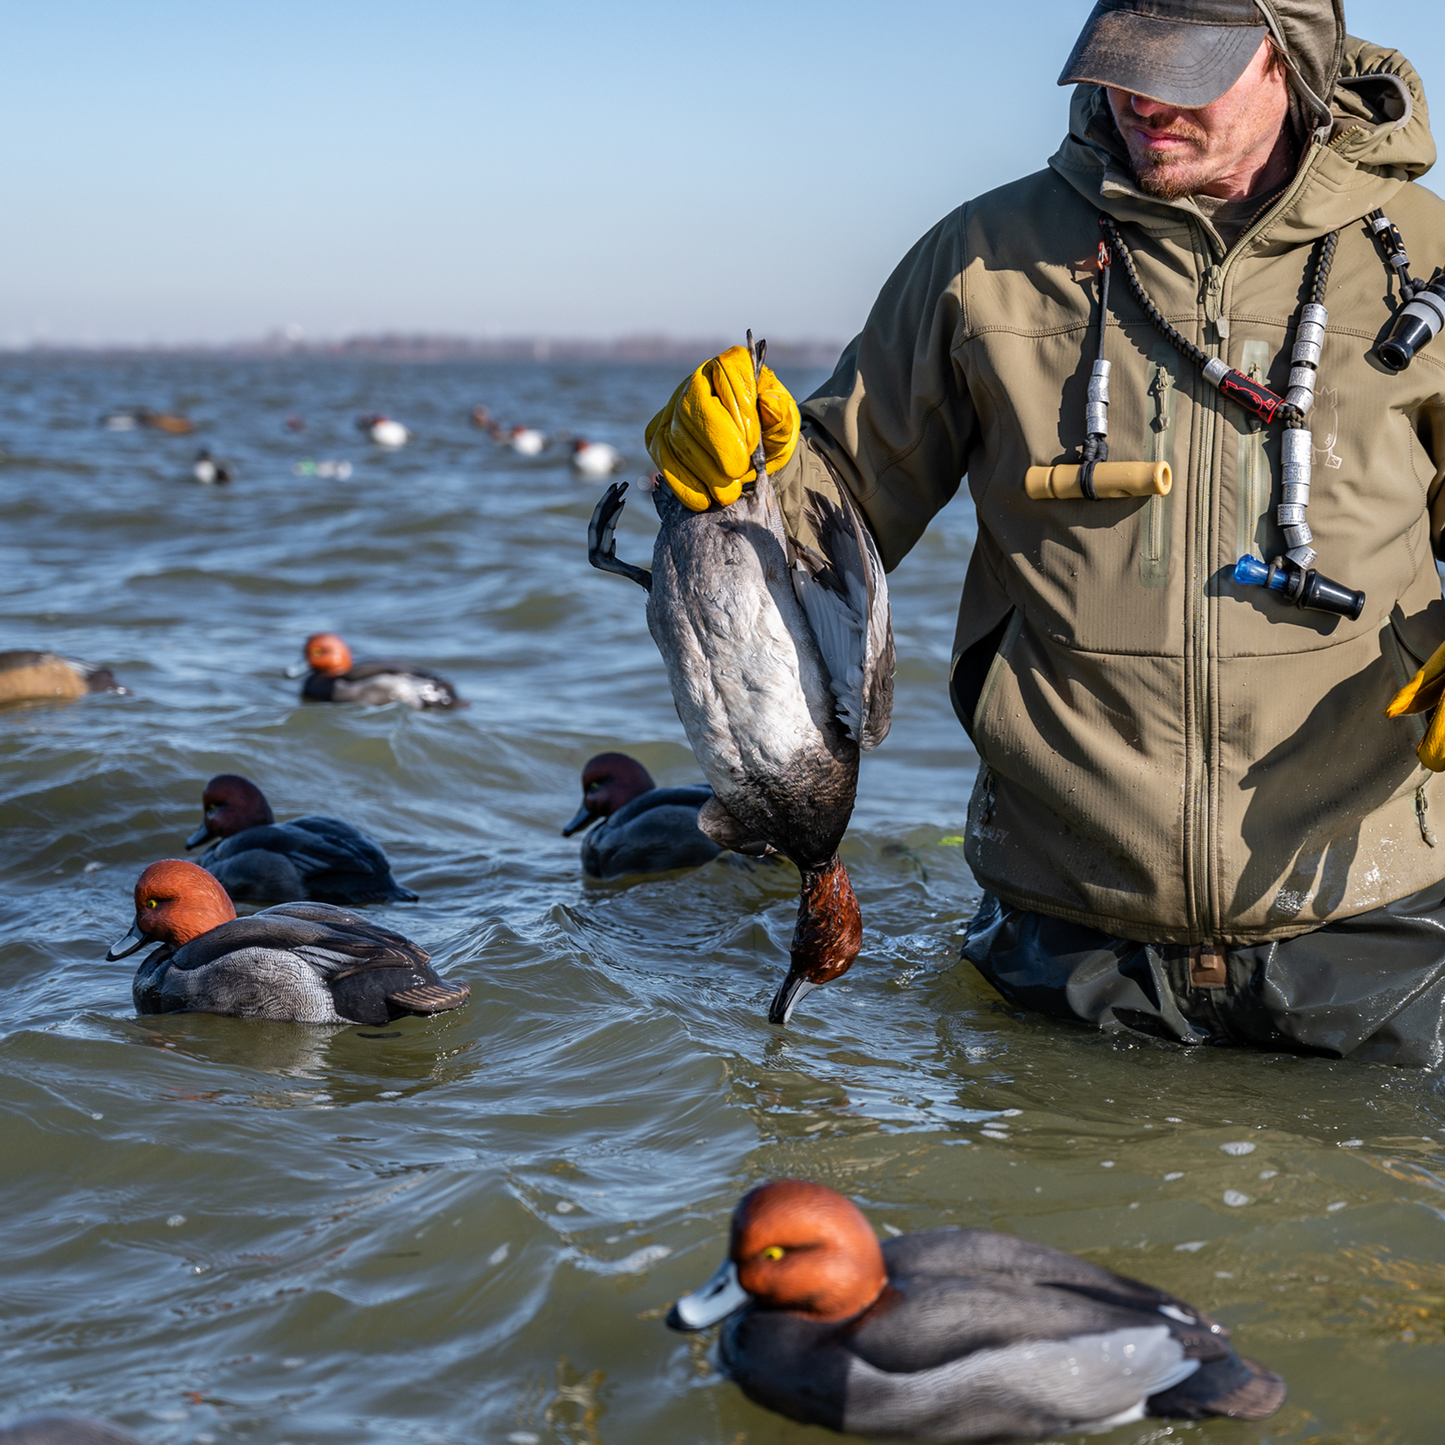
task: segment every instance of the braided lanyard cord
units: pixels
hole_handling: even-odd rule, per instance
[[[1315,385],[1328,315],[1323,299],[1339,237],[1338,230],[1323,237],[1316,257],[1310,300],[1301,308],[1292,355],[1289,386],[1284,397],[1227,365],[1222,359],[1209,357],[1201,348],[1185,338],[1163,315],[1142,286],[1131,253],[1112,218],[1101,215],[1100,221],[1133,295],[1152,324],[1176,350],[1199,367],[1205,379],[1225,396],[1268,423],[1279,420],[1285,427],[1282,443],[1282,499],[1276,510],[1276,522],[1283,529],[1288,548],[1284,556],[1299,569],[1309,569],[1317,555],[1311,546],[1312,534],[1305,518],[1311,480],[1312,438],[1303,421],[1313,405]]]
[[[1086,410],[1086,434],[1081,453],[1079,484],[1085,498],[1097,500],[1093,479],[1095,465],[1108,460],[1108,419],[1110,363],[1105,356],[1107,330],[1109,287],[1112,262],[1108,246],[1101,239],[1098,250],[1100,286],[1098,350],[1089,381]]]

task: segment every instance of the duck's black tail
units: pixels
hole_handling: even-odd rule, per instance
[[[1231,1353],[1227,1358],[1206,1363],[1180,1384],[1149,1398],[1147,1405],[1149,1414],[1156,1417],[1198,1419],[1222,1416],[1232,1418],[1253,1420],[1264,1419],[1279,1409],[1286,1397],[1286,1385],[1281,1377],[1258,1363]]]

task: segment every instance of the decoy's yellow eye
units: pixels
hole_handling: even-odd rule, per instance
[[[782,1258],[785,1252],[784,1248],[780,1246],[775,1245],[765,1248],[762,1252],[762,1257],[768,1260],[776,1261]]]
[[[154,909],[158,907],[158,900],[152,898],[146,900],[145,907],[148,909]]]

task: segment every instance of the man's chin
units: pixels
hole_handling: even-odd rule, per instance
[[[1184,164],[1141,165],[1136,162],[1135,169],[1136,180],[1141,190],[1152,197],[1168,201],[1177,200],[1192,193],[1202,183],[1195,167]]]

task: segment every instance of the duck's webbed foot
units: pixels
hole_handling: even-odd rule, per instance
[[[625,504],[625,496],[629,482],[611,483],[597,503],[588,528],[588,561],[596,569],[612,572],[630,579],[650,592],[652,581],[651,572],[620,560],[616,557],[615,528]]]

